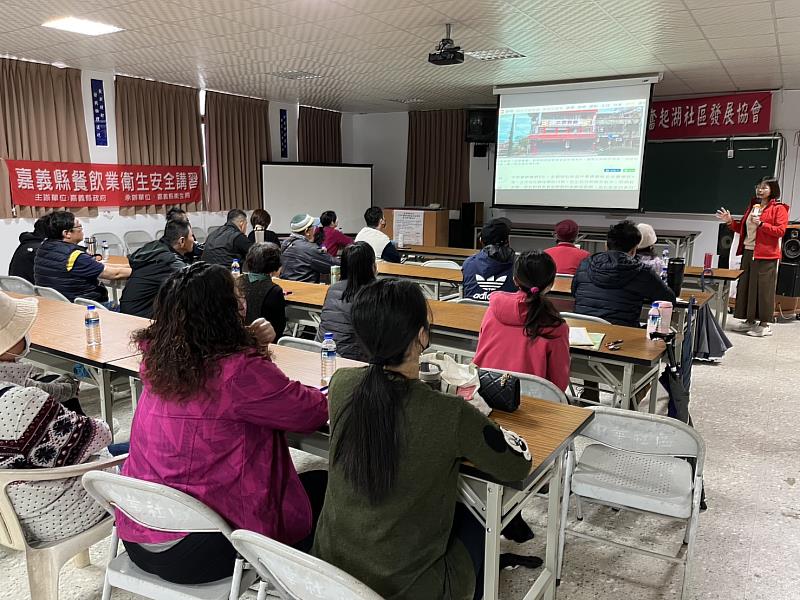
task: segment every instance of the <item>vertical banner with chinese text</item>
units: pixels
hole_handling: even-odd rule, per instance
[[[770,132],[771,104],[771,92],[749,92],[721,96],[652,102],[649,113],[647,138],[650,140],[701,137],[726,137],[734,135],[752,135]]]
[[[12,201],[14,205],[45,207],[134,206],[200,202],[202,194],[201,166],[168,166],[73,163],[15,160],[5,160],[8,166]]]

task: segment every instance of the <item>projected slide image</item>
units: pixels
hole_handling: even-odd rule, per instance
[[[610,155],[619,156],[639,154],[643,129],[644,106],[622,106],[606,107],[595,105],[590,108],[556,107],[543,107],[528,109],[513,109],[501,112],[498,125],[498,159],[506,157],[523,157],[540,155],[569,157],[576,156]]]

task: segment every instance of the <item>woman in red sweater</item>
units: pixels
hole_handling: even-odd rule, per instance
[[[324,211],[320,217],[320,224],[315,233],[314,242],[324,248],[330,256],[337,257],[344,248],[353,243],[353,239],[339,231],[338,227],[338,219],[335,211]]]
[[[491,295],[489,305],[482,322],[474,363],[480,367],[506,370],[535,375],[547,379],[564,391],[568,386],[570,366],[569,341],[569,328],[546,295],[552,287],[556,274],[556,264],[547,253],[536,251],[521,253],[514,265],[513,279],[519,289],[516,293],[496,292]]]
[[[716,216],[727,223],[729,228],[740,235],[737,254],[742,256],[741,265],[743,273],[738,283],[734,316],[744,321],[734,327],[734,331],[745,332],[752,337],[762,337],[772,335],[770,324],[774,319],[774,310],[778,263],[781,257],[781,241],[785,233],[788,222],[788,207],[780,202],[780,186],[774,177],[765,177],[755,186],[756,196],[752,198],[741,220],[736,221],[724,207],[718,211]]]

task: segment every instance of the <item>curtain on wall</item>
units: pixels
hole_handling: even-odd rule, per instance
[[[115,81],[116,119],[118,147],[118,163],[123,164],[164,165],[185,165],[198,166],[202,164],[201,118],[199,104],[199,90],[192,88],[141,79],[117,76]],[[153,213],[166,210],[164,206],[120,208],[120,213],[126,215]],[[199,202],[182,205],[185,210],[200,210]]]
[[[82,101],[80,71],[75,69],[61,69],[47,65],[0,58],[0,158],[72,162],[88,162],[90,158]],[[5,161],[0,160],[0,219],[14,216],[10,194],[8,173]],[[44,209],[20,206],[16,208],[16,217],[33,217],[43,213]],[[87,215],[96,213],[96,209],[82,209],[76,213]]]
[[[406,206],[426,206],[432,203],[439,203],[443,208],[460,209],[461,204],[470,200],[469,179],[470,158],[469,153],[469,144],[465,141],[466,129],[466,112],[462,110],[437,110],[433,111],[413,111],[409,113],[409,126],[406,179]]]
[[[301,106],[299,110],[298,133],[298,149],[300,162],[317,163],[342,163],[341,113],[332,111]]]
[[[254,209],[261,206],[260,174],[262,161],[270,160],[270,144],[267,101],[259,99],[212,92],[206,94],[205,129],[209,186],[208,209],[214,211],[226,211],[233,208]]]

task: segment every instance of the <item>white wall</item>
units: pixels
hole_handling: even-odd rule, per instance
[[[408,116],[406,112],[392,113],[355,114],[352,118],[352,162],[363,164],[373,164],[373,204],[385,207],[402,207],[405,203],[406,160],[408,132]]]
[[[795,201],[795,196],[800,194],[800,161],[798,156],[800,149],[795,138],[800,128],[800,90],[783,90],[773,94],[771,127],[784,135],[786,155],[783,174],[781,182],[783,201],[791,205],[790,219],[795,220],[800,219],[800,201]]]

